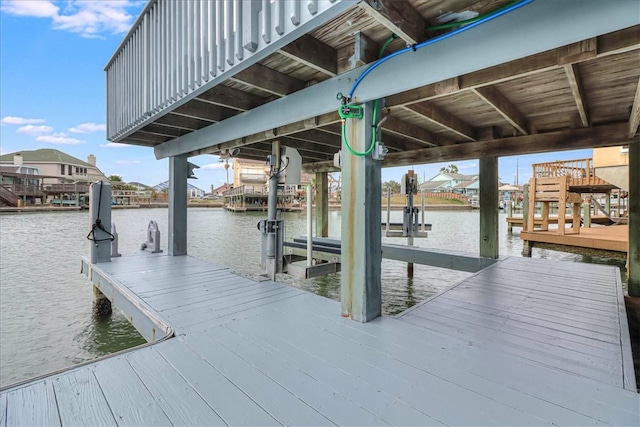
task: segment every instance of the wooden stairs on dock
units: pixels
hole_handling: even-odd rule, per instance
[[[537,231],[549,231],[549,217],[551,204],[557,205],[558,212],[557,229],[557,235],[579,234],[581,223],[580,207],[583,202],[582,193],[608,193],[617,187],[596,176],[594,172],[592,159],[575,159],[577,160],[560,161],[532,164],[533,173],[529,183],[529,210],[525,232],[533,232],[535,224],[540,223],[540,219],[535,217],[535,209],[537,202],[542,204],[541,222],[540,227]],[[566,229],[566,220],[567,204],[571,204],[571,229]]]

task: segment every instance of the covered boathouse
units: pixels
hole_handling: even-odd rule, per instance
[[[158,159],[169,158],[170,190],[168,248],[162,253],[140,253],[110,258],[110,211],[96,190],[92,199],[92,224],[100,217],[106,231],[98,231],[82,266],[100,298],[107,298],[130,318],[150,345],[3,389],[0,393],[0,427],[24,424],[54,425],[640,425],[640,412],[620,272],[613,267],[498,256],[498,156],[606,146],[629,145],[629,296],[640,297],[640,3],[636,0],[492,0],[369,0],[175,1],[151,0],[106,66],[109,140],[151,147]],[[342,172],[341,302],[332,301],[274,282],[282,267],[277,207],[272,202],[261,226],[266,280],[256,281],[187,255],[186,182],[189,156],[240,151],[242,157],[266,161],[271,169],[270,187],[276,189],[285,146],[300,153],[303,171],[317,174],[316,236],[327,236],[327,172]],[[381,316],[380,169],[384,167],[479,158],[480,167],[480,254],[422,253],[422,263],[440,262],[475,274],[452,288],[395,317]]]

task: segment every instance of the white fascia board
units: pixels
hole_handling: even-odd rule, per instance
[[[380,65],[361,82],[354,94],[359,103],[395,94],[454,77],[511,61],[580,41],[640,24],[640,2],[636,0],[603,1],[599,0],[536,0],[530,4],[450,38],[393,58]],[[336,93],[348,94],[354,82],[370,65],[366,65],[233,117],[161,144],[154,148],[157,159],[193,152],[215,146],[222,143],[324,114],[339,108]]]

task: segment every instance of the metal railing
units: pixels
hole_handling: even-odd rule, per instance
[[[107,137],[111,140],[121,139],[151,117],[182,100],[190,99],[279,49],[303,34],[331,19],[352,6],[350,2],[339,0],[213,0],[188,1],[151,0],[105,67],[107,86]]]

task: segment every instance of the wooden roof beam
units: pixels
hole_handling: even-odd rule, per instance
[[[471,90],[485,102],[490,105],[508,122],[517,130],[522,134],[526,135],[529,134],[529,125],[525,116],[518,110],[516,106],[509,101],[498,89],[492,86],[486,86],[473,89]]]
[[[232,76],[230,80],[244,84],[278,96],[284,96],[297,91],[305,87],[305,83],[299,80],[260,64],[255,64],[250,67]]]
[[[386,107],[400,106],[424,101],[475,88],[509,81],[550,70],[555,69],[559,66],[564,66],[571,56],[579,62],[591,59],[593,55],[571,55],[568,46],[564,46],[559,48],[553,49],[506,63],[498,65],[460,76],[457,85],[448,83],[451,80],[435,83],[387,97]],[[596,58],[622,53],[640,48],[640,24],[622,30],[596,37],[597,49]],[[445,86],[449,90],[442,90]]]
[[[426,121],[435,124],[455,133],[467,140],[472,141],[477,140],[475,129],[470,125],[459,118],[449,113],[430,103],[419,103],[406,106],[405,108],[417,114]]]
[[[196,99],[215,105],[234,109],[240,111],[246,111],[256,107],[265,103],[266,100],[256,95],[233,88],[222,85],[218,85],[199,95]]]
[[[629,124],[629,132],[628,134],[629,138],[632,138],[637,134],[640,123],[640,79],[639,79],[633,103],[631,107],[630,117]]]
[[[330,46],[307,34],[305,34],[291,43],[283,47],[279,52],[283,55],[302,63],[309,67],[333,77],[337,75],[338,71],[337,63],[338,59],[337,50]]]
[[[323,132],[319,130],[307,130],[295,133],[289,135],[289,137],[299,140],[313,142],[328,147],[335,147],[339,148],[341,145],[341,137],[327,132]]]
[[[624,145],[634,142],[640,142],[640,136],[628,137],[628,126],[626,122],[585,128],[571,129],[540,134],[528,135],[459,144],[451,146],[432,147],[414,151],[394,153],[388,153],[383,162],[383,167],[391,167],[475,159],[485,156],[508,156],[601,147]],[[304,166],[305,172],[318,172],[332,170],[333,166],[331,162],[324,162]]]
[[[564,68],[573,97],[577,107],[581,122],[583,127],[588,127],[590,124],[590,118],[584,90],[578,67],[578,64],[566,64]]]
[[[425,146],[433,146],[453,144],[453,142],[434,134],[428,130],[422,128],[389,115],[382,125],[383,130],[387,132],[411,139]]]
[[[219,122],[236,115],[237,111],[217,106],[215,107],[205,102],[194,102],[196,101],[184,104],[171,111],[171,114],[173,114],[211,122]]]
[[[359,3],[359,6],[393,33],[397,35],[405,41],[409,46],[420,42],[426,39],[425,29],[427,25],[419,12],[412,6],[410,2],[403,0],[366,0]]]
[[[208,121],[176,114],[170,113],[153,122],[159,124],[166,126],[174,127],[189,130],[197,130],[205,126],[207,126],[212,122]]]
[[[313,152],[321,154],[324,156],[328,155],[332,155],[340,149],[340,143],[333,145],[327,145],[295,138],[295,135],[287,137],[279,138],[281,143],[282,144],[293,148],[306,150],[310,152]]]

